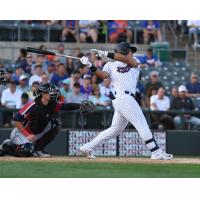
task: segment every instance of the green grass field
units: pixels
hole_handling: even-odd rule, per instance
[[[184,178],[189,177],[191,178],[200,177],[200,164],[181,164],[171,163],[167,164],[155,163],[127,163],[93,162],[48,162],[42,161],[38,162],[32,161],[12,161],[0,160],[0,177],[3,178],[66,178],[127,178],[176,178]]]

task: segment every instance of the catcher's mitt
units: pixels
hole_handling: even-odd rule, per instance
[[[85,100],[81,102],[80,111],[80,112],[84,114],[90,112],[94,111],[95,107],[93,103],[91,101]]]

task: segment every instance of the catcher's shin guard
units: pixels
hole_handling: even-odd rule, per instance
[[[44,134],[43,137],[41,137],[37,142],[36,140],[35,147],[35,151],[42,151],[49,143],[53,141],[53,140],[59,132],[61,125],[60,120],[56,119],[52,120],[51,121],[51,126],[52,126],[51,130]]]
[[[34,147],[32,143],[28,143],[17,145],[19,144],[14,144],[8,139],[6,140],[2,143],[2,150],[4,154],[5,155],[9,155],[17,157],[29,157],[33,156],[34,151]]]

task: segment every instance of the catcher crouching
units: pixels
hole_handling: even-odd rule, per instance
[[[72,110],[80,109],[80,111],[84,113],[92,111],[94,109],[94,105],[89,101],[84,101],[80,104],[76,103],[63,103],[59,102],[60,93],[57,87],[54,84],[49,83],[45,84],[41,84],[36,91],[35,94],[36,97],[34,101],[28,104],[21,109],[14,117],[15,127],[11,133],[10,139],[4,141],[2,145],[1,155],[6,155],[6,154],[18,157],[28,157],[32,156],[39,157],[51,157],[48,153],[43,150],[56,136],[59,132],[60,127],[60,123],[58,119],[54,119],[53,115],[61,110],[69,111]]]

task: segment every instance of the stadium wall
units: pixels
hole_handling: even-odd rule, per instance
[[[160,146],[168,152],[172,153],[176,156],[200,156],[200,147],[199,143],[200,139],[200,131],[168,131],[166,132],[154,132],[157,141]],[[133,130],[125,131],[125,132],[117,138],[112,139],[100,147],[96,149],[95,154],[101,156],[149,156],[149,153],[141,140],[138,135],[138,133]],[[78,148],[83,144],[89,141],[98,134],[102,130],[85,130],[87,129],[79,130],[73,129],[71,132],[67,129],[62,129],[58,135],[55,139],[46,149],[50,153],[54,155],[64,155],[75,156],[79,155]],[[0,128],[0,143],[9,138],[12,129]]]

